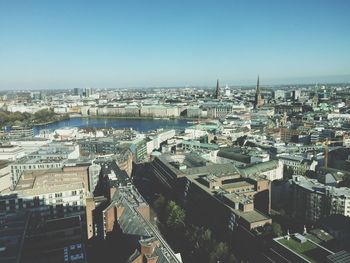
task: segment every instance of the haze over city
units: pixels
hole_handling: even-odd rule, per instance
[[[253,85],[259,73],[263,85],[299,83],[334,82],[350,82],[350,30],[349,1],[299,1],[127,1],[39,1],[12,1],[0,0],[0,89],[42,89],[94,87],[99,88],[107,88],[193,86],[214,86],[217,78],[230,85]]]

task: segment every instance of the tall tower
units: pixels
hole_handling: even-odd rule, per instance
[[[217,78],[217,83],[216,87],[215,96],[216,99],[220,99],[220,90],[219,81]]]
[[[256,92],[255,96],[254,107],[255,109],[263,105],[264,103],[263,99],[262,98],[260,89],[259,80],[259,74],[257,80]]]
[[[313,109],[317,108],[319,100],[318,95],[319,90],[318,86],[317,82],[314,88],[314,95],[312,99],[312,107]]]

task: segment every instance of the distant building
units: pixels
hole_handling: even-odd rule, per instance
[[[83,91],[83,96],[86,97],[90,97],[92,94],[92,88],[85,88]]]
[[[221,97],[221,92],[219,84],[219,80],[217,80],[216,88],[215,93],[215,99],[220,99]]]
[[[284,113],[288,114],[295,113],[301,113],[302,111],[302,104],[298,103],[294,104],[291,104],[293,105],[287,104],[279,104],[275,105],[275,113],[280,114],[284,114]]]
[[[264,103],[264,101],[262,97],[260,87],[259,81],[259,77],[258,75],[256,90],[254,105],[254,107],[255,109],[261,107]]]
[[[207,103],[203,105],[203,108],[206,112],[207,110],[207,117],[210,118],[214,118],[212,119],[225,117],[228,115],[233,113],[234,111],[234,107],[232,103],[220,102],[214,102],[210,103]]]
[[[289,168],[293,170],[293,174],[299,175],[303,175],[307,170],[310,170],[315,171],[318,163],[317,160],[304,158],[303,156],[297,155],[286,154],[282,154],[277,156],[277,157],[282,164],[287,168]]]
[[[263,151],[256,150],[253,148],[247,148],[241,147],[237,148],[229,147],[221,147],[219,151],[218,151],[216,155],[215,162],[220,163],[224,163],[231,162],[236,165],[239,166],[246,166],[246,165],[255,163],[266,162],[270,160],[270,157],[268,153]]]
[[[12,126],[10,130],[11,131],[5,132],[5,136],[10,139],[28,138],[30,138],[34,136],[34,133],[32,128],[28,128]]]
[[[74,88],[73,91],[73,95],[76,96],[80,96],[81,94],[81,90],[78,88]]]
[[[273,93],[273,98],[277,100],[278,99],[283,99],[281,100],[285,99],[285,91],[283,90],[275,90]]]
[[[1,145],[0,148],[0,160],[10,161],[14,161],[21,158],[25,156],[25,152],[23,148],[19,146],[9,145]]]
[[[31,92],[31,96],[32,100],[42,100],[43,97],[41,92],[39,91],[34,91],[36,92]]]

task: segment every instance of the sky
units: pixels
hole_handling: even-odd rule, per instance
[[[214,0],[210,1],[200,0],[117,0],[111,1],[67,0],[0,0],[0,90],[14,89],[97,88],[159,87],[176,86],[215,86],[218,78],[222,84],[237,85],[249,85],[255,83],[259,73],[261,84],[335,82],[350,81],[350,0]]]

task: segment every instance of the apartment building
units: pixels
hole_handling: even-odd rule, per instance
[[[302,220],[314,222],[324,217],[334,214],[339,214],[350,217],[350,189],[345,187],[337,187],[333,186],[333,183],[327,183],[333,181],[326,178],[325,182],[321,182],[315,179],[311,179],[301,176],[293,176],[290,182],[292,189],[292,207],[296,217]],[[331,176],[329,173],[327,177]]]

